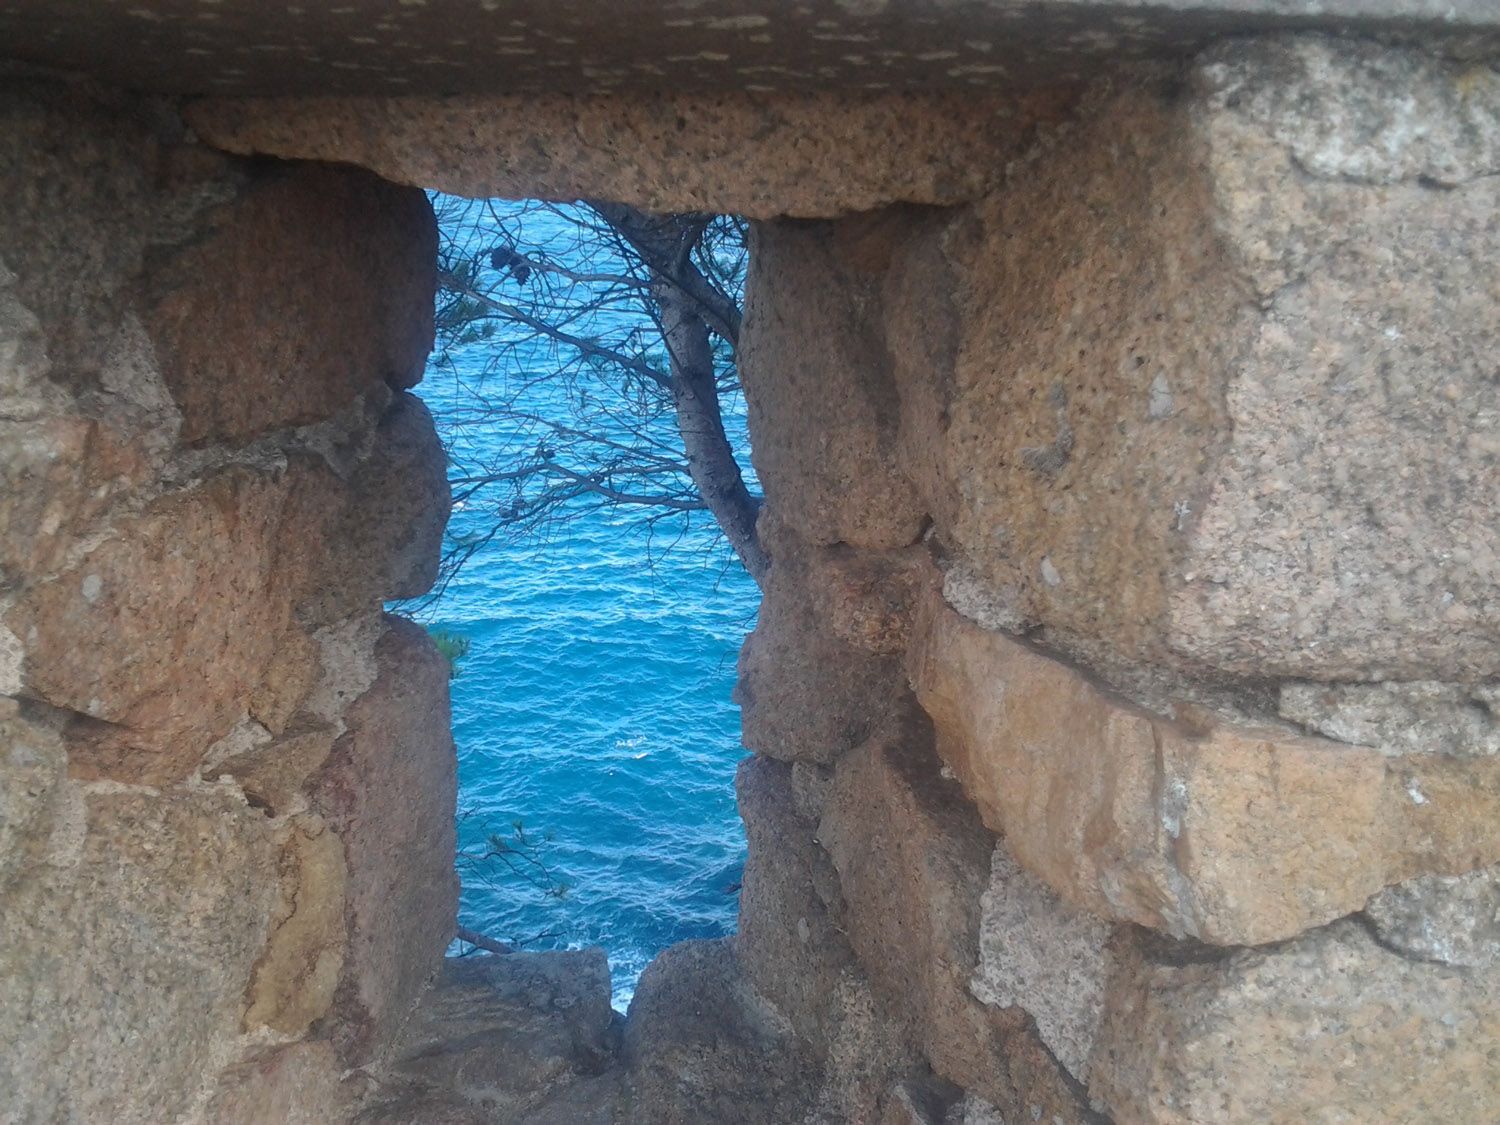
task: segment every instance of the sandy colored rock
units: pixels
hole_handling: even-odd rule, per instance
[[[1221,379],[1248,312],[1214,228],[1212,200],[1183,137],[1186,126],[1160,89],[1130,84],[1086,101],[1080,120],[1045,136],[999,191],[942,222],[930,218],[898,251],[884,284],[887,349],[902,405],[900,448],[940,539],[1020,624],[1043,624],[1095,658],[1132,663],[1161,651],[1166,578],[1180,545],[1173,505],[1194,502],[1205,460],[1223,440]],[[1171,393],[1171,408],[1153,407],[1153,387]]]
[[[916,725],[899,740],[873,742],[846,756],[838,767],[818,835],[837,868],[846,903],[840,920],[861,966],[892,1017],[905,1024],[937,1074],[1019,1114],[1035,1104],[1067,1121],[1084,1120],[1088,1110],[1075,1087],[1042,1046],[1027,1014],[1018,1007],[1005,1010],[982,1003],[968,987],[979,962],[981,900],[987,886],[994,840],[955,782],[943,777],[927,731]]]
[[[1040,1039],[1077,1080],[1086,1084],[1089,1054],[1103,1013],[1106,980],[1112,962],[1105,951],[1113,928],[1101,919],[1062,902],[1048,886],[1013,862],[1001,841],[992,855],[989,885],[981,901],[982,913],[979,930],[979,962],[969,988],[980,1001],[1003,1008],[1021,1007],[1035,1020]]]
[[[347,727],[315,782],[313,803],[343,843],[347,873],[346,921],[349,943],[332,1015],[334,1037],[344,1059],[365,1061],[386,1048],[422,989],[439,968],[455,924],[458,884],[454,869],[455,756],[449,718],[447,664],[419,625],[390,615],[376,649],[377,679],[346,713]]]
[[[900,202],[946,205],[979,196],[1005,160],[1019,151],[1027,128],[1040,117],[1054,117],[1067,104],[1066,90],[1000,101],[946,93],[923,97],[884,94],[780,96],[751,93],[733,97],[642,91],[631,97],[571,97],[554,93],[524,97],[492,97],[207,101],[189,107],[188,120],[205,141],[232,152],[357,163],[392,180],[474,197],[602,198],[659,211],[708,210],[763,218],[777,215],[828,216]]]
[[[278,859],[278,897],[269,920],[270,938],[254,971],[246,999],[245,1025],[248,1031],[263,1026],[287,1035],[300,1035],[325,1014],[331,1004],[343,962],[345,939],[344,917],[346,873],[343,849],[338,839],[317,816],[294,818],[283,831],[282,851]]]
[[[398,1120],[400,1101],[442,1099],[464,1107],[484,1120],[520,1121],[565,1085],[582,1076],[597,1075],[613,1064],[618,1046],[618,1021],[610,1006],[610,977],[603,949],[449,958],[403,1028],[381,1080],[382,1095],[398,1092],[397,1105],[381,1111],[374,1120]]]
[[[884,231],[869,229],[871,220],[862,217],[839,223],[765,223],[755,227],[738,362],[745,388],[755,470],[776,517],[813,545],[844,543],[859,547],[892,548],[912,544],[921,532],[925,511],[899,464],[897,441],[901,405],[881,344],[881,328],[873,295],[886,251]],[[874,244],[846,252],[861,235]]]
[[[228,1070],[203,1116],[210,1125],[321,1125],[348,1120],[355,1109],[353,1093],[341,1080],[341,1069],[335,1052],[328,1042],[315,1040],[266,1050]]]
[[[1097,89],[1069,125],[1049,130],[997,191],[899,247],[883,287],[888,354],[902,401],[901,459],[944,541],[1020,627],[1041,626],[1051,642],[1106,670],[1168,663],[1186,672],[1331,680],[1438,679],[1469,682],[1495,676],[1498,536],[1492,497],[1500,495],[1492,364],[1497,274],[1495,156],[1500,130],[1500,87],[1490,70],[1410,50],[1306,37],[1220,47],[1193,67],[1190,99],[1147,81]],[[955,334],[948,344],[919,342],[930,332]]]
[[[810,551],[792,536],[775,537],[773,568],[767,580],[755,630],[741,649],[734,698],[741,708],[742,742],[749,749],[781,760],[831,764],[844,752],[896,724],[914,706],[897,656],[875,653],[838,635],[832,622],[820,614],[810,579],[818,564]]]
[[[214,217],[212,229],[152,274],[145,320],[167,383],[182,413],[182,441],[242,443],[272,428],[317,421],[334,413],[372,382],[407,387],[419,380],[432,340],[432,295],[435,285],[436,231],[429,204],[419,191],[396,187],[357,169],[274,166],[250,181],[243,196]]]
[[[1182,657],[1245,675],[1302,675],[1322,679],[1471,679],[1496,675],[1500,539],[1492,503],[1500,491],[1500,406],[1494,396],[1495,292],[1500,291],[1500,187],[1500,83],[1492,71],[1371,46],[1308,38],[1213,54],[1201,66],[1197,129],[1204,140],[1223,234],[1266,311],[1243,342],[1226,400],[1233,437],[1193,515],[1191,551],[1170,609],[1172,647]]]
[[[245,990],[267,935],[277,885],[275,829],[229,790],[127,791],[67,784],[46,852],[0,900],[0,1088],[33,1120],[108,1120],[143,1125],[177,1119],[192,1107],[220,1059],[231,1055],[239,1033]]]
[[[1122,946],[1103,1028],[1093,1056],[1090,1092],[1116,1120],[1165,1125],[1219,1121],[1346,1121],[1383,1125],[1418,1121],[1465,1122],[1489,1118],[1500,1101],[1500,1084],[1494,1064],[1500,1033],[1500,982],[1493,973],[1474,974],[1403,958],[1384,949],[1358,924],[1344,920],[1282,945],[1206,957],[1164,940]]]
[[[1460,874],[1500,857],[1500,771],[1494,757],[1467,758],[1425,754],[1389,755],[1374,749],[1304,737],[1284,729],[1233,726],[1185,707],[1177,721],[1150,714],[1109,693],[1082,673],[1026,644],[968,621],[933,599],[910,660],[915,690],[939,731],[939,751],[1021,865],[1042,878],[1068,902],[1097,914],[1219,944],[1258,944],[1285,938],[1358,909],[1380,888],[1423,873]]]

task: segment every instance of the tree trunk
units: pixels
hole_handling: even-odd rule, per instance
[[[759,505],[746,486],[723,425],[708,327],[693,300],[669,281],[659,278],[653,291],[662,314],[662,328],[669,355],[676,420],[687,457],[689,472],[708,508],[749,574],[761,585],[769,568],[769,559],[760,544],[755,525]]]

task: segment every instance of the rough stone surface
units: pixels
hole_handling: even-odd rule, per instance
[[[1459,876],[1424,876],[1390,887],[1371,898],[1364,911],[1381,943],[1408,956],[1460,967],[1494,972],[1500,964],[1500,867],[1490,866]]]
[[[1391,48],[1309,37],[1226,44],[1188,70],[1188,98],[1153,80],[1091,90],[1076,120],[1048,129],[995,192],[898,248],[885,290],[888,351],[902,402],[902,459],[942,540],[1013,628],[1041,627],[1051,641],[1106,671],[1166,663],[1191,674],[1340,680],[1493,678],[1496,668],[1496,426],[1492,349],[1497,272],[1495,148],[1500,129],[1500,84],[1492,69]],[[956,339],[915,345],[924,327]]]
[[[1359,924],[1347,921],[1309,932],[1291,943],[1208,958],[1166,941],[1123,944],[1092,1066],[1090,1092],[1119,1121],[1184,1125],[1212,1120],[1366,1122],[1377,1125],[1422,1121],[1466,1122],[1486,1114],[1500,1092],[1494,1059],[1500,1048],[1500,982],[1492,972],[1476,974],[1407,959],[1381,948]]]
[[[349,36],[360,7],[253,17],[245,4],[148,3],[136,11],[6,9],[0,42],[44,60],[46,24],[98,66],[153,82],[273,92],[292,72],[327,89],[389,89],[391,61],[427,51],[407,86],[458,98],[205,102],[189,109],[201,134],[240,150],[366,162],[417,185],[829,218],[760,228],[743,352],[773,566],[761,628],[743,658],[746,742],[772,756],[745,766],[739,790],[752,845],[737,939],[673,949],[642,979],[623,1056],[613,1064],[605,974],[597,958],[485,963],[421,998],[453,925],[452,772],[443,664],[414,626],[382,621],[379,604],[430,584],[447,488],[429,417],[404,393],[429,331],[431,223],[421,195],[353,170],[240,159],[198,144],[171,101],[6,80],[0,101],[0,854],[0,1084],[29,1118],[344,1120],[373,1091],[367,1122],[1084,1121],[1092,1117],[1079,1077],[1116,1121],[1489,1120],[1499,1104],[1495,872],[1500,855],[1494,370],[1500,82],[1473,42],[1406,48],[1330,38],[1228,40],[1199,59],[1068,86],[1100,51],[1121,59],[1120,0],[1043,5],[844,4],[762,14],[726,0],[686,13],[651,8],[465,11],[464,43],[420,41],[458,11],[449,0],[403,5]],[[1133,45],[1168,46],[1279,19],[1257,0],[1128,4]],[[1465,0],[1333,0],[1308,20],[1494,21]],[[631,53],[648,36],[697,46],[683,58]],[[1053,653],[1064,652],[1153,708],[1125,702]],[[655,92],[611,88],[645,63]],[[541,68],[578,74],[530,98]]]
[[[898,655],[904,652],[909,642],[914,613],[923,591],[934,586],[939,576],[925,548],[915,547],[900,551],[863,551],[837,547],[813,555],[806,580],[819,618],[827,622],[838,638],[859,649],[881,655]]]
[[[64,744],[54,724],[28,721],[13,702],[0,697],[0,893],[41,859],[53,820],[58,817],[67,791],[65,785],[67,762]]]
[[[869,292],[879,280],[890,234],[877,220],[830,224],[777,222],[758,225],[753,238],[739,360],[752,432],[758,436],[751,449],[755,468],[775,516],[812,544],[847,543],[857,547],[890,548],[913,544],[923,528],[924,509],[897,461],[900,402],[882,347],[876,307]]]
[[[274,735],[283,733],[295,714],[300,710],[317,683],[320,673],[318,647],[306,630],[294,623],[276,640],[270,663],[260,684],[250,697],[248,710],[252,717]]]
[[[871,743],[844,758],[837,770],[818,834],[839,873],[846,906],[840,919],[861,966],[892,1015],[907,1027],[937,1074],[1015,1112],[1038,1105],[1070,1122],[1085,1119],[1089,1110],[1056,1062],[1042,1049],[1027,1015],[1018,1008],[1004,1010],[981,1003],[968,988],[979,961],[981,899],[987,887],[993,840],[955,782],[942,777],[929,732],[917,725],[897,741]]]
[[[181,440],[243,442],[273,428],[322,420],[349,402],[373,380],[404,388],[418,381],[433,338],[432,309],[436,263],[436,229],[426,197],[358,169],[276,166],[251,181],[241,198],[213,218],[209,231],[152,275],[145,321],[166,381],[182,414]]]
[[[228,740],[234,752],[220,760],[211,753],[202,774],[208,778],[231,777],[241,788],[248,802],[275,817],[296,810],[304,804],[308,782],[317,775],[332,749],[339,732],[329,724],[311,722],[285,729],[279,737],[254,738],[244,747],[232,737]]]
[[[380,598],[418,585],[434,560],[446,503],[416,410],[380,426],[392,389],[419,371],[431,319],[432,221],[422,193],[381,183],[366,172],[243,162],[195,144],[168,103],[101,91],[86,84],[6,81],[0,95],[0,493],[0,1083],[19,1121],[343,1121],[354,1112],[331,1042],[304,1038],[329,1012],[340,980],[375,981],[404,1004],[440,957],[452,911],[452,751],[446,735],[446,666],[415,659],[386,678],[411,678],[415,696],[347,718],[344,711],[371,685]],[[331,552],[357,512],[371,525],[396,512],[396,524],[358,542],[358,567]],[[337,830],[310,810],[309,783],[321,774],[321,793],[342,819]],[[348,728],[359,753],[326,766],[335,739]],[[303,606],[338,606],[332,622],[298,618]],[[349,847],[358,848],[361,881],[345,880]],[[430,768],[412,731],[423,729],[438,764]],[[372,999],[346,987],[362,1020]],[[405,940],[411,951],[374,963]],[[335,792],[340,778],[367,792]],[[358,956],[345,959],[350,927]]]
[[[1389,754],[1432,753],[1465,756],[1500,754],[1500,685],[1474,686],[1427,681],[1362,684],[1286,683],[1279,688],[1278,714],[1314,732],[1344,742],[1374,746]]]
[[[1496,596],[1500,545],[1492,499],[1500,494],[1500,415],[1493,358],[1500,260],[1500,79],[1493,71],[1362,45],[1304,39],[1215,53],[1202,67],[1197,128],[1205,146],[1224,236],[1265,311],[1241,343],[1226,399],[1232,438],[1192,516],[1191,551],[1169,609],[1172,648],[1184,658],[1243,674],[1305,675],[1322,679],[1434,678],[1471,680],[1500,670],[1500,600]]]
[[[269,918],[270,931],[266,947],[256,966],[246,998],[245,1026],[251,1030],[263,1025],[285,1035],[300,1035],[330,1009],[344,957],[346,865],[340,841],[318,817],[293,818],[285,827],[278,865],[278,896]]]
[[[124,86],[189,92],[264,91],[295,94],[593,90],[790,88],[835,90],[991,87],[1092,76],[1120,60],[1193,52],[1212,37],[1321,26],[1351,32],[1420,34],[1459,50],[1482,50],[1500,21],[1487,0],[1325,0],[1314,8],[1284,0],[1068,0],[1039,7],[1017,0],[964,6],[924,0],[895,4],[874,0],[813,0],[790,7],[734,0],[680,6],[637,0],[602,6],[583,0],[521,0],[491,7],[462,0],[435,0],[392,7],[363,0],[333,9],[294,8],[271,17],[251,0],[226,0],[206,14],[198,4],[161,0],[126,10],[100,12],[80,0],[26,0],[0,13],[0,40],[11,54],[46,65],[97,72]]]
[[[0,1079],[11,1108],[24,1107],[26,1120],[109,1120],[147,1125],[185,1115],[237,1042],[247,983],[265,941],[277,886],[275,831],[263,816],[225,789],[161,792],[70,783],[41,856],[0,898]]]
[[[6,617],[6,625],[25,644],[24,693],[81,716],[80,744],[70,763],[74,774],[150,783],[182,778],[210,742],[225,732],[269,663],[272,644],[288,622],[287,575],[278,567],[277,532],[285,482],[259,473],[234,468],[185,493],[165,498],[138,517],[118,521],[114,534],[53,579],[28,589]]]
[[[822,95],[783,97],[754,93],[731,97],[646,92],[629,97],[570,97],[566,96],[207,101],[190,108],[189,120],[206,141],[230,151],[361,164],[392,180],[477,197],[605,198],[659,211],[707,209],[756,217],[833,215],[901,202],[948,205],[978,196],[1006,159],[1018,153],[1027,128],[1039,118],[1053,118],[1068,99],[1067,90],[1000,100],[945,94],[911,97],[873,91],[864,96]]]
[[[210,1125],[322,1125],[349,1120],[354,1113],[355,1093],[341,1081],[342,1069],[331,1045],[323,1041],[309,1041],[263,1051],[227,1071],[203,1116]]]
[[[1065,900],[1094,913],[1220,944],[1255,944],[1279,940],[1356,910],[1381,887],[1424,873],[1458,874],[1496,861],[1500,774],[1494,757],[1466,758],[1421,753],[1395,756],[1273,728],[1240,727],[1184,706],[1175,720],[1157,716],[1119,699],[1082,673],[1022,642],[975,625],[933,599],[910,664],[919,699],[939,730],[939,750],[1020,864],[1049,883]]]
[[[1093,657],[1130,663],[1161,656],[1166,577],[1180,543],[1176,503],[1194,504],[1205,462],[1223,441],[1222,379],[1249,311],[1232,277],[1213,222],[1213,205],[1182,117],[1153,86],[1128,84],[1107,96],[1096,90],[1075,122],[1046,133],[998,191],[943,223],[931,222],[900,250],[886,284],[892,369],[902,403],[902,450],[942,542],[1015,628],[1043,624]],[[1173,406],[1153,413],[1153,385],[1170,387]]]
[[[1041,1040],[1073,1076],[1086,1084],[1088,1059],[1102,1014],[1110,960],[1105,951],[1113,928],[1101,919],[1063,903],[1049,887],[1017,865],[1001,843],[997,845],[991,861],[990,882],[983,895],[979,937],[979,962],[970,987],[976,997],[989,1005],[1024,1008],[1035,1020]]]
[[[913,706],[898,657],[857,646],[838,632],[834,623],[819,614],[811,579],[821,561],[791,535],[766,535],[766,518],[761,519],[763,540],[772,543],[774,564],[766,584],[755,630],[740,652],[735,698],[742,710],[742,741],[746,748],[783,760],[829,765],[844,752],[900,722]]]
[[[635,1119],[666,1125],[765,1125],[802,1119],[814,1105],[818,1079],[788,1022],[744,980],[729,940],[678,943],[657,957],[643,972],[628,1013],[623,1046],[633,1089]]]
[[[602,1073],[613,1061],[618,1045],[616,1018],[611,1008],[608,963],[602,950],[448,958],[439,975],[402,1028],[381,1079],[382,1098],[397,1104],[372,1111],[376,1120],[394,1120],[413,1102],[446,1102],[486,1121],[520,1121],[561,1086],[578,1077]]]
[[[839,881],[829,857],[817,842],[818,823],[797,813],[790,765],[755,755],[741,764],[736,776],[736,790],[749,848],[742,879],[739,919],[734,945],[738,964],[750,984],[786,1017],[815,1053],[825,1052],[835,1033],[834,995],[839,977],[852,960],[847,942],[838,930]]]
[[[332,1014],[334,1038],[346,1060],[366,1061],[386,1047],[425,984],[439,968],[455,924],[458,885],[453,866],[454,845],[455,763],[448,709],[448,666],[419,625],[391,616],[376,649],[377,679],[347,712],[347,731],[337,742],[315,784],[314,803],[342,842],[348,874],[346,918],[350,942]]]
[[[430,412],[420,399],[405,393],[397,395],[379,422],[371,455],[357,470],[355,496],[336,549],[356,566],[361,561],[374,572],[355,582],[355,587],[377,591],[381,601],[414,598],[429,592],[437,577],[442,553],[442,539],[451,508],[451,495],[447,477],[447,460]]]
[[[830,995],[834,1032],[829,1042],[822,1080],[808,1125],[833,1125],[853,1121],[879,1121],[888,1115],[901,1090],[926,1077],[935,1085],[948,1085],[932,1077],[918,1046],[911,1041],[904,1020],[892,1018],[869,983],[854,969],[842,973]]]

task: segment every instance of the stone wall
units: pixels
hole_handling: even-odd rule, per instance
[[[1003,1121],[1473,1121],[1500,1113],[1500,809],[1496,501],[1499,496],[1500,84],[1495,71],[1369,45],[1307,38],[1224,44],[1181,71],[1099,84],[1067,125],[1046,128],[998,186],[967,207],[764,224],[756,231],[744,370],[774,566],[761,619],[740,663],[747,746],[740,801],[752,838],[738,948],[745,972],[825,1061],[825,1083],[848,1088],[839,1006],[851,987],[869,991],[878,1023],[895,1043],[834,1120]]]
[[[29,1119],[629,1122],[1465,1122],[1500,1116],[1500,385],[1500,80],[1493,64],[1313,35],[1223,42],[1194,59],[1026,97],[889,99],[549,101],[525,122],[483,100],[199,103],[187,133],[172,104],[52,84],[8,88],[0,112],[0,452],[0,1080]],[[773,571],[739,670],[747,759],[736,784],[750,842],[737,937],[673,948],[647,969],[623,1029],[608,1013],[597,953],[504,958],[439,970],[453,915],[453,767],[444,666],[420,632],[379,609],[430,584],[448,498],[430,418],[409,393],[429,344],[434,234],[421,192],[308,158],[375,164],[391,180],[619,195],[661,207],[740,206],[758,215],[741,356]],[[737,163],[703,165],[746,128]]]
[[[7,1121],[339,1120],[350,1095],[343,1074],[375,1058],[438,965],[453,928],[453,751],[447,723],[447,666],[418,627],[382,614],[383,600],[420,593],[432,583],[448,504],[444,460],[427,410],[410,394],[431,344],[436,229],[424,195],[357,170],[237,160],[192,143],[169,106],[71,85],[13,83],[0,94],[0,643],[0,1077]]]

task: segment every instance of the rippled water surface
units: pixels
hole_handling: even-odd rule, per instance
[[[569,886],[565,897],[547,897],[497,863],[459,865],[464,881],[460,923],[500,939],[531,940],[528,949],[604,945],[613,967],[617,1007],[624,1005],[645,962],[671,942],[732,932],[745,844],[731,785],[740,749],[738,711],[730,701],[736,652],[753,619],[758,597],[753,582],[716,547],[711,525],[641,527],[638,512],[606,509],[582,513],[553,525],[545,542],[493,542],[473,557],[423,618],[469,639],[471,648],[451,686],[460,778],[460,850],[477,852],[490,832],[511,833],[519,820],[551,873],[542,880]],[[455,351],[452,366],[434,362],[419,390],[460,463],[490,444],[537,439],[504,419],[475,422],[475,395],[508,390],[556,362],[549,349],[521,347],[489,373],[492,343]],[[454,512],[449,536],[469,535],[489,528],[491,512],[476,502]],[[542,384],[527,392],[527,406],[540,412],[566,410],[566,396]],[[729,424],[743,442],[743,412],[736,407]]]

